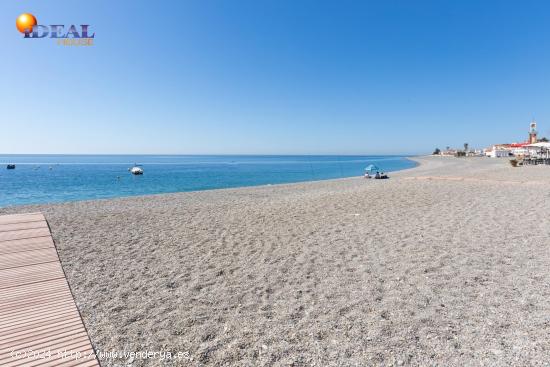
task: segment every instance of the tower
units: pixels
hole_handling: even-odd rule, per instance
[[[535,119],[534,121],[534,118],[530,124],[529,136],[528,143],[531,144],[537,143],[537,131],[536,129],[537,125]]]

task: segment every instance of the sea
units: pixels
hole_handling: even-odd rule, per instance
[[[54,203],[83,200],[113,198],[152,194],[218,189],[332,179],[362,175],[366,167],[371,164],[375,165],[385,172],[390,172],[414,167],[417,164],[403,156],[380,156],[256,155],[0,155],[0,207],[31,204]],[[133,176],[128,169],[136,164],[142,167],[144,174],[140,176]],[[12,170],[7,169],[7,164],[15,164],[16,168]]]

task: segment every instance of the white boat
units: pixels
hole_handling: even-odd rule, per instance
[[[144,172],[142,168],[137,165],[133,166],[135,167],[130,168],[129,172],[130,171],[133,175],[142,175]]]

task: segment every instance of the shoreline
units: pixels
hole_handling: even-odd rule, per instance
[[[0,213],[9,214],[18,213],[17,209],[24,209],[26,208],[60,205],[72,203],[81,203],[98,201],[121,200],[128,200],[134,198],[138,198],[155,197],[165,195],[174,195],[186,193],[197,193],[207,191],[230,190],[237,190],[260,187],[270,187],[284,185],[303,184],[327,181],[335,181],[361,178],[364,176],[349,176],[345,177],[310,180],[281,183],[252,185],[232,187],[184,191],[180,191],[146,194],[141,194],[125,196],[121,196],[102,198],[77,200],[57,201],[45,203],[29,204],[17,204],[9,206],[0,207]],[[423,157],[421,156],[406,156],[402,158],[415,163],[414,167],[407,168],[390,171],[384,171],[388,173],[396,173],[416,169],[421,165],[420,161],[413,159],[416,157]]]

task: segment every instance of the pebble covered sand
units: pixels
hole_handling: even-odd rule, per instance
[[[43,211],[49,223],[68,279],[96,351],[106,353],[101,365],[262,366],[431,366],[550,366],[550,166],[511,167],[505,159],[421,157],[417,168],[392,174],[389,180],[344,179],[304,183],[11,208],[0,212]],[[112,358],[115,351],[182,353],[183,358]]]

